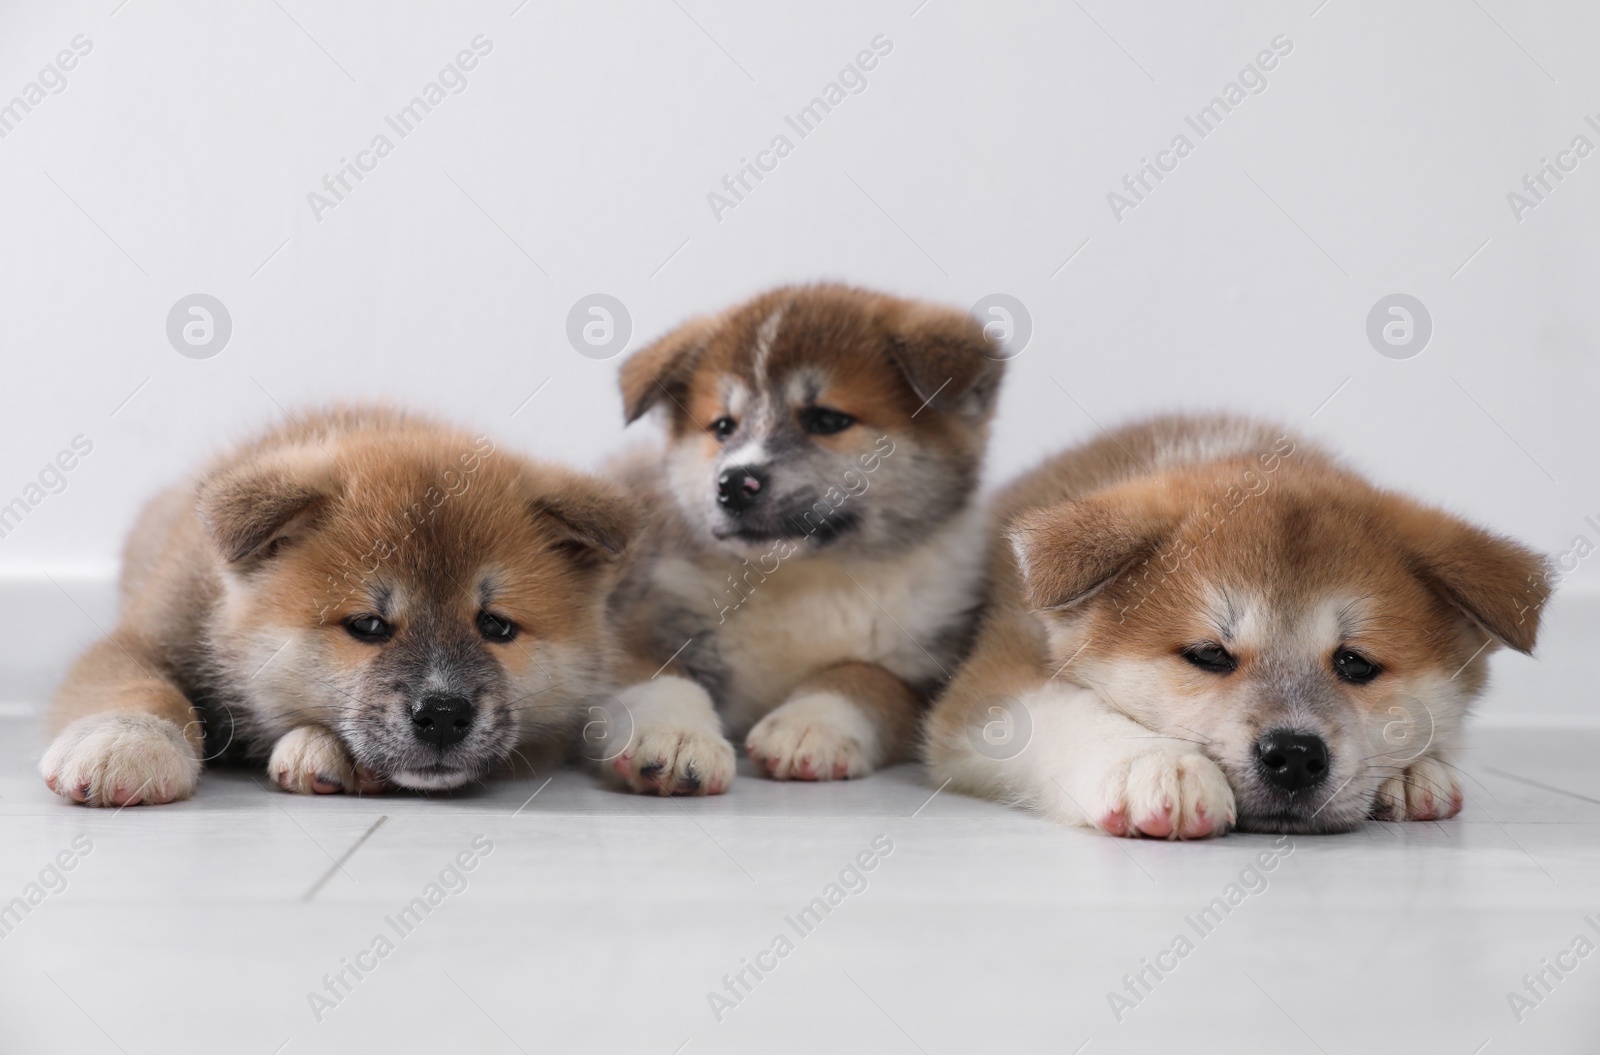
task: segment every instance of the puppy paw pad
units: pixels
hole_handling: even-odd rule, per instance
[[[721,794],[732,783],[735,761],[733,747],[721,735],[706,731],[663,728],[636,730],[633,745],[613,760],[612,769],[635,792],[665,795],[696,795]]]
[[[1419,821],[1448,819],[1458,814],[1464,803],[1464,794],[1454,772],[1442,762],[1432,757],[1422,757],[1414,761],[1398,776],[1388,778],[1380,786],[1375,797],[1371,817],[1385,821]]]
[[[1091,815],[1099,818],[1097,826],[1109,834],[1170,839],[1203,838],[1221,834],[1233,823],[1236,808],[1233,793],[1219,767],[1201,754],[1157,746],[1134,755],[1123,768],[1108,775],[1099,790],[1099,807],[1091,809]]]
[[[50,790],[72,801],[93,806],[123,806],[141,804],[161,804],[189,797],[197,784],[202,763],[181,730],[175,723],[152,715],[110,712],[87,716],[71,724],[57,736],[40,762],[40,772]]]
[[[821,693],[792,699],[770,713],[754,726],[746,738],[746,752],[775,779],[814,781],[849,779],[867,775],[876,767],[876,733],[855,703],[833,694]]]
[[[302,794],[329,794],[358,791],[356,768],[346,748],[334,733],[322,726],[301,726],[283,735],[274,746],[267,767],[268,772],[282,790]]]

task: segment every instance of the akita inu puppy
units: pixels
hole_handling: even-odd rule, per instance
[[[1376,488],[1301,441],[1267,425],[1221,417],[1171,418],[1134,425],[1056,457],[1013,483],[996,501],[989,608],[972,654],[929,718],[926,751],[933,782],[1118,835],[1187,838],[1219,834],[1231,826],[1254,831],[1327,832],[1346,830],[1367,819],[1443,819],[1460,811],[1464,795],[1453,768],[1468,705],[1485,688],[1488,654],[1501,645],[1530,652],[1549,590],[1543,559],[1526,548],[1408,498]]]
[[[631,357],[619,378],[629,423],[655,409],[666,419],[665,448],[626,459],[615,470],[648,507],[647,527],[614,601],[637,682],[620,695],[613,736],[632,739],[607,751],[617,774],[635,791],[681,794],[720,793],[734,777],[734,752],[724,733],[740,738],[756,763],[776,779],[825,780],[860,776],[912,752],[925,698],[949,677],[969,640],[983,579],[982,515],[973,498],[1004,363],[978,323],[959,311],[835,285],[781,288],[715,316],[692,321]]]
[[[268,775],[286,790],[307,793],[453,787],[478,778],[526,741],[571,742],[587,696],[606,690],[614,656],[604,606],[622,551],[636,530],[639,510],[616,486],[496,449],[488,439],[388,410],[358,408],[292,421],[220,458],[198,479],[163,492],[145,509],[127,544],[121,581],[122,611],[117,629],[76,661],[48,716],[58,734],[40,764],[49,787],[73,801],[96,806],[170,802],[194,792],[204,759],[225,755],[266,760]]]

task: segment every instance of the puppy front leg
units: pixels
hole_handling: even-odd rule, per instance
[[[1456,774],[1443,757],[1430,753],[1421,756],[1410,762],[1398,775],[1389,777],[1378,788],[1371,815],[1373,819],[1384,821],[1447,819],[1458,815],[1464,803],[1464,793]]]
[[[373,794],[386,790],[386,784],[362,767],[357,766],[344,743],[333,731],[322,725],[309,724],[292,729],[279,738],[272,749],[267,767],[268,773],[283,790],[303,794],[333,794],[341,792]]]
[[[615,701],[606,705],[607,717],[602,757],[610,760],[610,769],[631,790],[642,793],[700,795],[723,793],[732,784],[736,755],[725,737],[710,695],[702,686],[684,677],[664,673],[623,690]]]
[[[1095,827],[1114,835],[1172,838],[1198,838],[1223,833],[1236,817],[1234,796],[1221,769],[1187,742],[1159,736],[1113,709],[1090,690],[1077,686],[1047,683],[1012,697],[995,695],[942,700],[930,726],[928,753],[932,778],[974,794],[1035,809],[1068,824]],[[992,723],[999,722],[1014,739],[986,734]]]
[[[159,673],[163,665],[137,640],[120,632],[93,645],[73,666],[48,710],[49,725],[59,732],[41,760],[40,771],[50,789],[70,800],[92,806],[119,806],[164,803],[191,796],[200,776],[204,737],[197,713],[179,688]]]
[[[806,679],[785,701],[755,725],[746,738],[746,749],[752,759],[776,779],[824,780],[862,777],[886,764],[912,756],[922,701],[903,681],[880,666],[859,662],[846,662],[828,668]]]

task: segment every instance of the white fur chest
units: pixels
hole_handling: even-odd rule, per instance
[[[782,702],[806,676],[843,661],[876,663],[909,683],[942,680],[953,673],[951,660],[940,654],[981,595],[984,548],[981,518],[968,513],[920,546],[897,558],[857,562],[821,557],[791,558],[766,575],[756,569],[756,562],[701,564],[671,558],[656,568],[656,587],[672,592],[690,609],[705,610],[717,657],[725,673],[723,704],[730,731],[737,734]]]

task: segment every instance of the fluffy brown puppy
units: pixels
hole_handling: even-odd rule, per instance
[[[637,528],[637,508],[612,485],[498,450],[488,439],[400,413],[372,408],[334,411],[291,421],[218,459],[197,479],[161,493],[143,512],[125,548],[119,626],[75,663],[49,710],[56,736],[39,767],[51,789],[89,806],[164,803],[193,793],[205,759],[225,755],[266,759],[269,776],[287,790],[304,793],[373,790],[387,784],[420,789],[448,788],[475,780],[525,742],[569,737],[588,696],[604,689],[613,646],[603,611],[620,555]]]
[[[1542,559],[1526,548],[1407,498],[1377,489],[1310,446],[1264,424],[1219,417],[1172,417],[1132,426],[1056,457],[1012,484],[996,501],[991,600],[974,652],[929,718],[926,752],[934,782],[1119,835],[1188,838],[1219,834],[1231,826],[1260,831],[1325,832],[1347,830],[1367,818],[1430,819],[1454,816],[1464,801],[1453,767],[1468,706],[1486,684],[1488,654],[1501,645],[1531,651],[1549,586]]]
[[[694,320],[634,355],[620,373],[626,416],[630,423],[654,409],[665,420],[666,446],[625,460],[615,471],[649,506],[648,527],[616,598],[636,682],[620,695],[611,756],[616,773],[634,790],[663,793],[720,793],[734,777],[734,753],[724,729],[775,779],[825,780],[859,776],[914,751],[916,729],[928,694],[948,678],[970,637],[982,580],[982,520],[973,497],[1003,366],[978,324],[960,311],[841,286],[780,288],[715,316]]]

